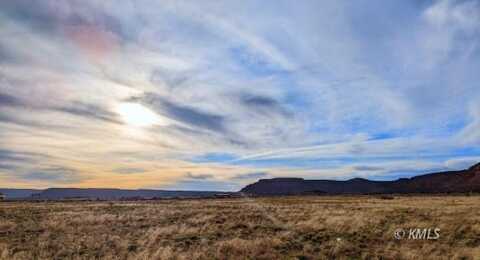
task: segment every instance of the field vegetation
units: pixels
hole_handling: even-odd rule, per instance
[[[360,196],[311,196],[305,197],[247,198],[225,199],[169,200],[137,202],[0,202],[0,259],[231,259],[460,259],[480,259],[480,196],[404,196],[398,197]],[[395,239],[394,234],[398,228],[440,228],[440,237],[435,240]]]

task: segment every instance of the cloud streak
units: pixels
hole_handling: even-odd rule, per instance
[[[480,21],[480,6],[477,1],[438,0],[421,3],[413,0],[392,2],[306,1],[299,4],[286,1],[271,3],[254,1],[197,3],[193,1],[69,1],[18,1],[0,2],[0,182],[20,187],[51,186],[88,186],[234,189],[256,178],[288,176],[313,178],[367,176],[385,179],[431,170],[457,168],[480,157],[479,115]],[[118,111],[126,103],[135,103],[136,111]],[[140,118],[154,118],[151,124],[130,124]],[[149,117],[139,111],[151,111]]]

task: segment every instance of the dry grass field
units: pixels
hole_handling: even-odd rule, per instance
[[[321,196],[317,197],[297,197],[183,200],[172,200],[141,202],[0,202],[0,259],[232,259],[453,259],[480,259],[480,196],[461,196],[397,197],[391,201],[374,196]],[[398,228],[440,228],[440,237],[436,239],[395,239],[394,234]]]

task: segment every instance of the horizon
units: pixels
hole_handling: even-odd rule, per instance
[[[281,177],[265,178],[261,178],[254,180],[250,183],[246,184],[245,186],[238,190],[204,190],[190,189],[192,190],[184,189],[177,190],[171,189],[159,189],[151,188],[153,189],[145,188],[121,188],[111,187],[107,188],[95,187],[77,187],[73,186],[63,187],[55,187],[55,186],[43,188],[31,188],[28,190],[36,190],[41,191],[49,189],[93,189],[91,190],[100,189],[125,190],[129,190],[133,191],[138,190],[154,190],[158,191],[187,192],[231,192],[235,193],[239,192],[248,185],[256,183],[262,180],[283,179],[300,179],[304,181],[350,181],[356,179],[361,179],[374,182],[393,182],[398,181],[405,178],[409,179],[422,176],[440,173],[445,173],[443,172],[429,172],[427,173],[422,173],[408,177],[399,177],[395,179],[383,180],[370,179],[366,178],[358,177],[354,177],[346,179],[307,179],[300,177]],[[454,170],[460,172],[468,170],[474,167],[480,167],[480,162],[464,169]],[[7,187],[1,187],[0,185],[0,190],[20,190],[23,188]],[[0,191],[0,196],[2,193]]]
[[[70,2],[18,0],[0,2],[0,153],[0,186],[31,189],[58,188],[97,188],[218,191],[236,191],[259,179],[287,177],[340,180],[363,178],[371,180],[392,180],[443,171],[466,169],[480,161],[480,74],[480,3],[474,0],[404,1],[336,1],[328,2],[306,1],[301,6],[291,2],[225,1],[220,2],[168,1],[137,2],[133,1],[89,1]]]

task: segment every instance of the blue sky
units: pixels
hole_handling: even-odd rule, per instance
[[[480,160],[480,45],[480,3],[476,1],[301,1],[111,1],[20,1],[0,2],[0,187],[98,187],[235,190],[259,178],[280,177],[301,177],[313,179],[344,179],[359,177],[387,180],[439,170],[462,169]]]

